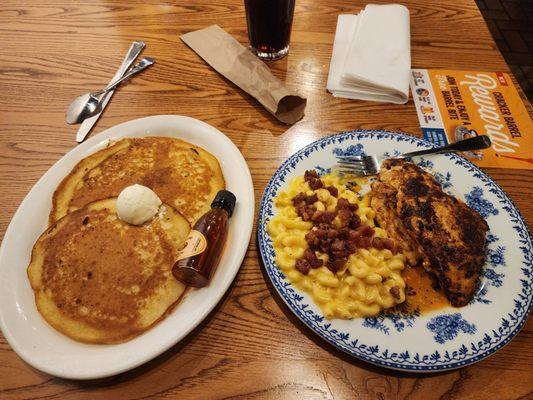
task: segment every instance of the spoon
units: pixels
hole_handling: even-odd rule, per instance
[[[149,57],[145,57],[140,60],[140,62],[133,66],[129,72],[117,80],[108,85],[106,88],[100,91],[88,93],[78,96],[70,105],[66,114],[66,122],[69,124],[77,124],[88,118],[97,114],[102,110],[102,99],[105,94],[126,80],[139,73],[154,64],[155,60]]]

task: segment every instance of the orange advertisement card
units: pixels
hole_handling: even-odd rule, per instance
[[[443,145],[475,135],[487,135],[491,138],[492,147],[481,152],[469,152],[464,155],[480,167],[493,167],[523,169],[533,169],[533,123],[521,99],[508,74],[499,72],[412,69],[411,74],[411,88],[424,139]]]

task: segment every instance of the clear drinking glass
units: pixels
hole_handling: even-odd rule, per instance
[[[245,5],[250,46],[250,50],[258,57],[265,60],[276,60],[285,56],[288,52],[295,4],[295,0],[245,0]]]

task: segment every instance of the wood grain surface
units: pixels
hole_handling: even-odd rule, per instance
[[[325,89],[337,14],[358,11],[365,3],[354,0],[297,0],[290,53],[286,58],[270,64],[275,75],[309,99],[305,119],[289,128],[277,122],[251,98],[217,74],[181,41],[178,35],[216,23],[244,44],[247,40],[243,0],[105,0],[75,1],[1,0],[0,5],[0,189],[1,196],[0,235],[4,233],[18,205],[38,178],[57,160],[75,145],[75,127],[65,125],[64,114],[70,100],[81,93],[100,88],[110,80],[133,40],[143,40],[148,44],[144,54],[158,59],[156,65],[118,90],[91,135],[124,121],[155,114],[184,114],[212,124],[231,138],[247,159],[253,178],[257,203],[271,174],[290,154],[316,139],[336,132],[360,128],[395,130],[419,135],[420,129],[412,100],[404,106],[335,99]],[[321,340],[295,318],[274,291],[261,267],[254,233],[241,270],[229,291],[209,317],[182,342],[143,366],[114,378],[84,382],[63,380],[46,375],[23,363],[0,335],[0,399],[138,399],[151,398],[226,399],[533,399],[532,320],[510,344],[484,362],[459,370],[428,375],[396,372],[375,367],[347,356]],[[411,12],[412,67],[509,71],[489,33],[473,0],[405,0]],[[529,171],[488,169],[488,173],[511,195],[531,227],[533,220],[533,175]]]

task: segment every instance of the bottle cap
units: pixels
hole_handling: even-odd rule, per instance
[[[215,198],[211,204],[211,208],[216,206],[225,209],[228,213],[231,218],[235,206],[236,200],[236,196],[232,192],[225,190],[221,190],[216,194]]]

